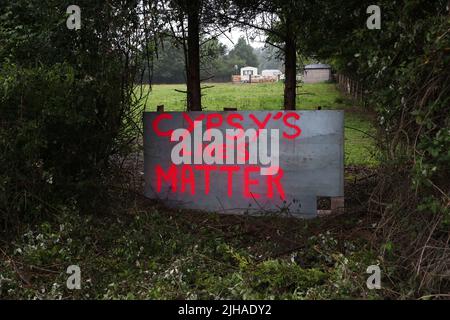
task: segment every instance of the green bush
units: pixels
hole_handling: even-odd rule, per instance
[[[13,65],[5,65],[0,72],[0,109],[2,123],[0,129],[0,209],[2,222],[8,224],[17,222],[23,218],[27,219],[62,210],[78,203],[90,203],[96,205],[92,201],[99,198],[99,193],[102,188],[109,159],[115,148],[122,119],[118,111],[122,110],[120,92],[111,80],[109,87],[93,79],[81,78],[71,66],[64,64],[57,64],[49,67],[23,68]]]
[[[67,211],[77,211],[88,212],[103,211],[102,205],[108,205],[106,185],[111,177],[111,159],[129,150],[129,141],[137,135],[132,123],[137,119],[133,113],[134,89],[133,81],[138,50],[132,37],[140,37],[135,31],[137,21],[136,2],[113,1],[109,3],[81,0],[77,4],[83,8],[83,27],[79,30],[69,30],[66,26],[66,8],[70,3],[66,1],[5,0],[0,9],[0,231],[13,225],[19,226],[21,222],[32,221]]]

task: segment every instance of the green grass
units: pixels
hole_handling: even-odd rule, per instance
[[[376,165],[374,142],[370,135],[374,135],[371,115],[360,107],[353,106],[352,102],[341,94],[334,84],[325,83],[305,84],[300,88],[296,106],[298,110],[316,110],[319,106],[323,109],[334,109],[345,110],[345,159],[346,165],[362,165],[371,166]],[[204,89],[202,102],[204,111],[213,111],[222,110],[226,107],[234,107],[240,110],[281,110],[283,105],[283,83],[245,84],[215,83],[212,88]],[[186,95],[175,90],[186,90],[186,86],[178,84],[154,85],[145,106],[147,111],[155,111],[157,105],[164,105],[166,111],[186,111]]]
[[[202,104],[205,111],[210,111],[223,110],[224,107],[235,107],[239,110],[274,110],[282,109],[283,105],[283,83],[245,84],[216,83],[211,85],[214,87],[203,90]],[[297,109],[303,109],[308,110],[315,109],[319,106],[326,108],[339,108],[340,104],[336,102],[336,98],[342,97],[333,84],[319,83],[321,84],[306,84],[301,88],[297,102]],[[185,94],[174,90],[186,90],[186,85],[171,84],[169,85],[153,85],[151,94],[147,103],[147,110],[151,111],[156,110],[156,106],[164,104],[168,111],[185,111]]]

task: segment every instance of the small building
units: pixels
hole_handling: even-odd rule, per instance
[[[251,78],[255,76],[258,76],[258,68],[254,67],[247,66],[240,69],[241,81],[244,82],[251,82]]]
[[[331,80],[331,66],[327,64],[323,64],[319,63],[317,64],[310,64],[305,66],[304,69],[303,76],[302,78],[304,83],[316,83],[323,82]]]

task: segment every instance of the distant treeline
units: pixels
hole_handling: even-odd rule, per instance
[[[246,66],[254,66],[260,69],[283,69],[283,63],[280,59],[278,49],[271,47],[260,48],[256,49],[249,45],[244,38],[240,38],[231,50],[230,50],[216,39],[212,39],[206,42],[201,48],[201,76],[204,81],[227,82],[231,80],[231,75],[240,73],[240,68]],[[151,78],[153,83],[186,83],[185,58],[183,48],[176,43],[166,39],[159,47],[157,51],[158,53],[153,62]],[[145,72],[139,74],[138,82],[149,83],[149,76],[147,63],[144,63]]]

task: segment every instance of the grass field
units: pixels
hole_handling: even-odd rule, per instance
[[[373,134],[372,118],[368,112],[360,107],[353,106],[352,101],[345,97],[337,90],[335,85],[330,83],[322,83],[318,84],[304,84],[299,90],[297,105],[297,110],[316,110],[319,106],[323,109],[334,109],[345,110],[345,156],[346,165],[367,165],[371,166],[377,163],[374,153],[374,140],[368,135]],[[283,105],[283,83],[245,84],[217,83],[208,85],[214,87],[203,90],[204,95],[202,99],[204,111],[213,111],[222,110],[226,107],[235,107],[239,110],[281,110]],[[155,111],[157,105],[164,105],[166,111],[182,111],[186,110],[185,94],[175,90],[186,90],[185,85],[171,84],[169,85],[153,85],[152,90],[146,103],[146,111]]]
[[[203,92],[202,103],[205,111],[223,110],[224,107],[235,107],[239,110],[278,110],[283,108],[283,83],[243,84],[217,83],[211,84],[212,88],[205,89]],[[297,102],[297,109],[315,109],[319,106],[325,108],[340,108],[339,99],[341,97],[339,93],[335,88],[334,84],[322,84],[306,84],[301,88]],[[185,85],[154,85],[147,105],[150,111],[156,109],[156,105],[164,104],[171,111],[181,111],[185,110],[185,94],[174,90],[186,90]]]

